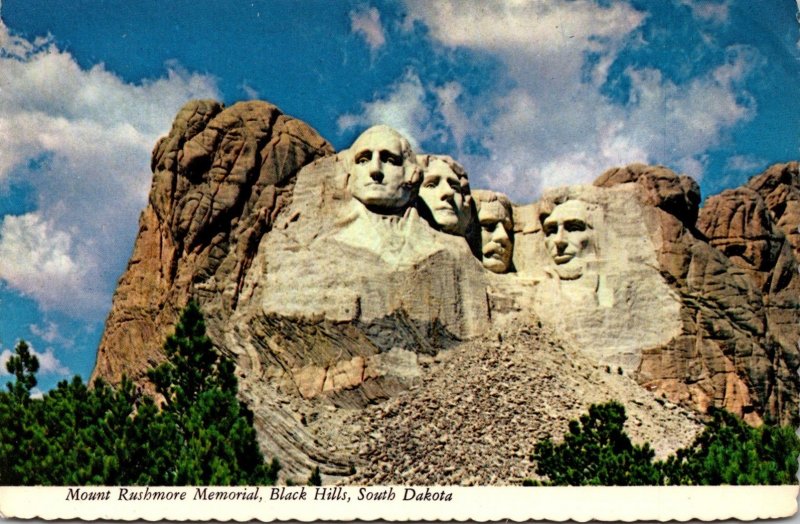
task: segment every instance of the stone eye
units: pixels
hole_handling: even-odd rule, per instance
[[[356,163],[359,164],[365,164],[369,162],[371,156],[372,155],[368,152],[360,154],[359,155],[356,159]]]
[[[569,221],[565,223],[565,227],[566,231],[571,232],[577,232],[586,230],[586,225],[584,222],[577,220],[572,220],[574,221]]]
[[[402,158],[399,156],[387,151],[383,151],[381,154],[381,160],[390,164],[397,166],[402,166]]]

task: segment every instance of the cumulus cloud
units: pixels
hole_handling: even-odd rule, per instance
[[[502,65],[503,78],[499,78],[494,89],[467,93],[455,80],[439,84],[410,73],[369,102],[363,104],[361,113],[344,117],[340,127],[377,122],[388,113],[402,118],[382,119],[424,142],[448,132],[456,143],[456,153],[469,170],[474,187],[487,186],[506,192],[520,202],[535,198],[545,187],[593,181],[605,168],[633,162],[662,163],[699,178],[704,174],[708,150],[719,144],[729,129],[755,116],[755,103],[742,88],[742,82],[760,61],[754,50],[740,46],[729,48],[726,60],[705,72],[678,84],[656,68],[638,67],[616,68],[614,79],[628,85],[625,99],[614,99],[604,90],[614,65],[626,47],[642,45],[640,29],[649,16],[624,2],[602,3],[586,0],[542,2],[507,2],[465,3],[454,0],[434,2],[407,2],[410,20],[427,25],[431,38],[444,49],[456,47],[494,56]],[[691,2],[699,16],[717,11],[721,18],[722,2]],[[463,145],[470,141],[482,145],[479,155]],[[483,107],[480,113],[465,108]]]
[[[96,261],[89,254],[81,252],[70,233],[60,230],[51,222],[46,221],[37,213],[31,213],[19,216],[5,216],[0,227],[0,275],[13,288],[37,300],[46,310],[77,296],[81,298],[75,302],[77,307],[96,307],[103,301],[97,289],[83,289],[88,273],[96,271]]]
[[[361,105],[361,112],[357,114],[347,114],[340,116],[337,122],[340,132],[360,127],[364,128],[378,124],[385,124],[394,128],[407,137],[415,148],[419,146],[420,142],[431,139],[436,134],[430,123],[430,111],[426,102],[427,93],[418,75],[413,70],[409,69],[400,80],[391,85],[387,95]]]
[[[380,18],[380,14],[377,8],[371,6],[371,8],[350,12],[351,27],[351,31],[356,34],[362,36],[369,47],[371,52],[375,52],[385,45],[386,40],[384,30]]]
[[[74,341],[62,335],[57,324],[51,321],[45,321],[41,324],[30,324],[29,329],[32,334],[49,344],[57,343],[62,346],[66,347],[70,347],[74,345]]]
[[[703,21],[721,25],[727,23],[729,19],[729,2],[726,0],[719,1],[707,0],[680,0],[680,4],[684,5],[690,8],[693,16],[698,19]]]
[[[157,138],[168,131],[173,116],[188,99],[219,96],[213,78],[186,72],[175,64],[169,64],[163,77],[129,85],[101,64],[83,70],[71,55],[43,37],[32,42],[15,36],[0,22],[0,153],[0,192],[9,191],[15,181],[31,189],[36,206],[20,216],[4,216],[0,225],[0,278],[12,288],[37,300],[43,306],[79,316],[97,314],[106,308],[118,276],[124,268],[135,233],[138,215],[145,204],[150,181],[149,154]]]
[[[37,358],[40,366],[37,375],[41,376],[46,375],[51,375],[61,377],[65,377],[71,375],[70,369],[63,364],[56,356],[51,348],[47,348],[44,352],[38,352],[31,347],[31,354]],[[6,363],[14,354],[11,350],[5,349],[0,355],[0,375],[9,375],[6,368]]]

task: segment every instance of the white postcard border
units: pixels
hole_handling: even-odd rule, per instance
[[[289,487],[0,487],[0,513],[3,517],[23,519],[142,520],[197,521],[201,520],[314,521],[390,520],[395,521],[453,520],[492,521],[552,520],[599,521],[725,519],[749,520],[792,516],[797,512],[799,485],[773,486],[565,487],[423,487],[418,486],[324,487],[297,486]]]

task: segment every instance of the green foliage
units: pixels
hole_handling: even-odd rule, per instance
[[[659,484],[659,472],[652,462],[654,455],[648,444],[641,446],[634,446],[622,429],[626,419],[624,407],[615,401],[604,404],[591,406],[588,414],[581,416],[579,421],[571,421],[563,443],[556,445],[548,438],[536,444],[533,458],[537,463],[537,473],[548,476],[552,485],[617,485],[626,486]]]
[[[308,486],[321,486],[322,484],[321,474],[320,470],[318,466],[313,469],[308,481]]]
[[[231,484],[272,484],[278,471],[265,464],[257,445],[252,413],[237,397],[237,382],[231,361],[220,356],[215,350],[205,331],[205,325],[199,306],[192,301],[184,311],[173,335],[168,338],[164,346],[168,360],[151,371],[149,375],[157,390],[165,399],[162,416],[170,427],[175,426],[178,430],[171,468],[164,470],[159,482],[170,485],[177,484],[193,485],[200,484],[226,485]]]
[[[800,441],[792,428],[763,425],[757,428],[750,427],[733,414],[723,410],[713,410],[711,422],[689,448],[682,449],[666,460],[663,467],[666,476],[671,484],[706,485],[772,485],[797,483],[796,476],[798,468],[797,458],[800,451]]]
[[[35,387],[38,362],[25,343],[20,342],[6,367],[17,379],[8,385],[8,393],[0,393],[0,485],[190,485],[273,484],[280,466],[275,459],[267,465],[257,446],[252,413],[236,398],[237,384],[231,363],[217,354],[207,336],[199,308],[194,302],[186,308],[173,335],[165,343],[168,360],[149,373],[158,392],[166,399],[162,410],[127,379],[115,388],[99,381],[90,389],[76,376],[71,382],[63,381],[39,399],[31,398],[30,391]]]
[[[39,363],[37,358],[30,351],[28,344],[21,339],[15,347],[15,354],[8,361],[6,365],[7,371],[15,376],[16,381],[7,385],[10,393],[20,398],[26,397],[30,397],[30,391],[38,384],[35,375],[39,368]]]
[[[654,454],[649,445],[635,446],[624,432],[623,425],[626,419],[624,407],[615,401],[604,404],[591,406],[588,414],[570,422],[569,431],[561,444],[555,444],[548,438],[537,443],[532,457],[537,463],[537,473],[548,478],[546,482],[528,480],[523,485],[737,485],[795,484],[798,465],[797,459],[800,452],[800,441],[792,428],[766,425],[753,429],[736,416],[721,410],[712,411],[712,419],[689,447],[681,449],[664,461],[653,461]]]

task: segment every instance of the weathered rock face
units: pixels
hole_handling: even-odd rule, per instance
[[[152,156],[153,183],[147,207],[140,218],[139,232],[128,268],[120,280],[99,349],[94,375],[116,383],[123,374],[136,380],[140,379],[149,362],[162,359],[161,347],[165,338],[172,330],[179,311],[192,296],[201,301],[213,340],[221,340],[221,322],[236,306],[243,281],[262,236],[272,228],[275,216],[290,200],[294,177],[301,167],[320,157],[334,153],[330,145],[305,123],[282,114],[275,106],[262,102],[240,103],[227,110],[214,101],[192,101],[181,109],[169,134],[157,143]]]
[[[677,404],[702,412],[709,406],[727,407],[757,424],[765,414],[788,421],[798,406],[798,280],[793,219],[800,190],[796,163],[775,167],[743,188],[714,197],[700,210],[698,185],[661,167],[635,165],[605,172],[594,185],[551,190],[537,203],[517,207],[498,197],[474,204],[465,171],[454,162],[417,161],[406,139],[382,125],[370,129],[339,155],[313,129],[264,102],[240,103],[226,109],[212,101],[187,103],[153,153],[153,185],[129,266],[119,283],[93,375],[116,383],[125,374],[144,384],[147,365],[163,358],[160,347],[190,297],[200,302],[213,343],[236,361],[241,397],[251,406],[264,455],[280,458],[283,477],[302,482],[316,465],[329,481],[346,477],[356,465],[358,482],[508,483],[530,474],[525,439],[558,433],[590,403],[615,398],[627,404],[635,422],[630,431],[666,453],[688,442],[698,423]],[[471,440],[448,446],[452,453],[433,453],[459,420]],[[422,207],[416,194],[423,179],[435,183]],[[487,456],[486,469],[458,456]],[[482,260],[504,256],[501,270]],[[443,463],[464,464],[441,474]],[[505,213],[488,213],[497,202]],[[478,435],[488,425],[498,430]]]
[[[759,193],[769,210],[773,221],[777,227],[781,229],[793,248],[795,259],[800,260],[800,209],[800,163],[795,161],[784,164],[777,164],[770,167],[763,173],[751,179],[745,186]]]
[[[711,198],[698,214],[696,185],[662,167],[635,165],[605,172],[595,183],[601,187],[634,181],[640,201],[649,206],[645,215],[661,273],[670,287],[680,298],[681,333],[666,343],[644,350],[637,375],[641,384],[674,400],[704,410],[709,406],[724,407],[755,423],[765,414],[785,422],[795,418],[798,383],[796,376],[798,327],[797,263],[768,213],[763,200],[755,191],[745,188],[728,191]]]

